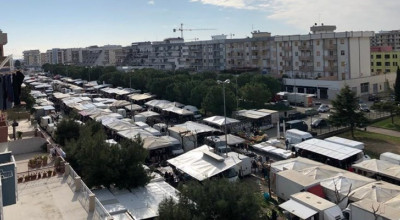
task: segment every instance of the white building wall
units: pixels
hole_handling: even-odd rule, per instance
[[[349,65],[349,39],[347,38],[341,38],[336,41],[338,41],[337,48],[338,69],[338,80],[344,80],[349,78]],[[344,51],[344,55],[341,54],[342,51]]]

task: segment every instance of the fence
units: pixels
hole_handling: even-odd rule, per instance
[[[111,216],[108,212],[96,197],[95,199],[95,206],[94,215],[94,219],[110,219],[111,217]]]

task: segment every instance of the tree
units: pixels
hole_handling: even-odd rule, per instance
[[[59,123],[57,124],[57,128],[55,134],[56,138],[55,138],[57,143],[58,143],[62,146],[64,146],[67,141],[71,141],[73,139],[77,140],[79,137],[79,131],[80,125],[73,120],[68,119],[64,119]]]
[[[263,108],[266,102],[268,102],[272,97],[271,93],[267,86],[265,84],[259,83],[247,83],[245,86],[240,89],[241,97],[246,105],[246,108]]]
[[[351,132],[352,137],[354,138],[354,128],[357,126],[365,125],[368,121],[363,112],[357,111],[358,107],[359,100],[354,92],[353,93],[347,84],[345,87],[341,89],[335,100],[332,101],[332,105],[335,110],[332,113],[329,120],[332,125],[337,126],[350,126]]]
[[[206,96],[203,99],[202,104],[202,108],[203,108],[205,112],[212,112],[213,114],[220,115],[224,115],[223,96],[223,90],[222,92],[223,86],[221,85],[216,85],[209,88],[209,89]],[[235,106],[235,95],[226,85],[225,90],[226,112],[227,116],[231,115],[232,112]]]
[[[395,100],[396,102],[400,102],[400,67],[398,67],[396,75],[396,79],[394,88],[395,96]]]
[[[390,101],[386,101],[388,102],[384,102],[374,103],[372,107],[371,108],[375,110],[382,111],[390,112],[391,120],[392,124],[394,124],[394,117],[396,114],[400,114],[400,107],[395,103],[397,102]]]
[[[180,186],[179,191],[179,201],[176,201],[170,198],[162,201],[159,206],[159,220],[182,219],[196,219],[200,220],[207,219],[233,219],[265,219],[262,213],[260,200],[255,193],[251,191],[249,187],[244,183],[239,182],[231,183],[224,179],[218,179],[216,180],[210,180],[206,181],[201,184],[197,182],[191,182],[186,185]]]

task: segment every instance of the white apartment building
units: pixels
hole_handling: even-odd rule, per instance
[[[54,49],[47,50],[46,53],[46,62],[50,64],[64,64],[64,50],[57,48],[52,48]]]
[[[370,67],[370,38],[374,36],[374,32],[365,31],[351,32],[334,32],[336,26],[325,26],[323,25],[310,27],[312,34],[304,35],[275,36],[276,51],[274,51],[272,59],[274,59],[276,53],[276,62],[272,68],[282,75],[284,74],[288,77],[285,81],[285,86],[287,91],[303,93],[316,94],[318,98],[326,98],[330,99],[334,98],[336,93],[343,87],[343,82],[346,81],[347,83],[354,82],[351,86],[359,95],[371,93],[369,84],[363,84],[369,81],[371,76]],[[364,78],[364,81],[359,83],[356,79]]]
[[[391,31],[380,31],[380,32],[375,34],[375,36],[371,38],[371,46],[390,46],[394,49],[392,50],[399,51],[400,49],[400,30],[393,30]]]
[[[23,53],[24,63],[25,67],[41,67],[42,64],[41,57],[42,59],[41,54],[39,50],[26,50],[28,51],[23,51]]]
[[[184,58],[188,56],[188,46],[186,46],[182,38],[168,38],[163,41],[155,42],[152,43],[152,48],[147,60],[145,60],[144,64],[149,67],[157,69],[166,70],[173,70],[184,69],[186,66],[186,58]]]

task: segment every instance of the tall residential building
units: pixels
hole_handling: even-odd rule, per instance
[[[27,51],[23,51],[24,63],[25,67],[40,67],[42,62],[41,61],[41,54],[39,50],[29,50]]]
[[[184,43],[188,46],[188,53],[186,67],[191,70],[198,71],[218,71],[225,70],[226,66],[225,58],[226,58],[225,46],[226,40],[226,35],[219,35],[215,36],[212,36],[212,40],[200,41],[196,41]]]
[[[48,63],[47,60],[47,54],[45,53],[40,53],[41,61],[41,66],[42,66],[47,63]]]
[[[7,42],[7,34],[2,32],[1,28],[0,30],[0,61],[2,60],[1,58],[4,57],[4,49],[3,47],[6,43],[7,45],[8,40]]]
[[[366,31],[350,32],[334,32],[336,26],[314,26],[310,28],[312,33],[305,35],[275,36],[277,61],[274,67],[280,74],[285,74],[288,76],[284,80],[285,86],[287,91],[294,92],[314,94],[319,98],[324,98],[333,99],[344,85],[349,85],[354,92],[359,96],[365,95],[371,93],[376,93],[384,90],[384,86],[385,80],[394,77],[391,75],[371,75],[370,56],[370,38],[374,36],[373,32]]]
[[[259,69],[269,73],[273,72],[272,66],[274,58],[271,53],[274,46],[273,39],[270,32],[263,32],[257,31],[252,33],[252,38],[236,39],[228,39],[226,42],[226,70],[244,70]]]
[[[46,57],[47,63],[54,64],[64,64],[64,50],[59,48],[54,48],[50,50],[47,50],[46,53]]]
[[[390,46],[396,51],[400,50],[400,30],[393,30],[391,31],[382,31],[378,33],[376,33],[374,37],[371,40],[371,46]]]
[[[390,46],[386,46],[384,47],[371,47],[371,74],[375,75],[385,73],[396,72],[400,64],[400,51],[393,51],[391,47]]]

